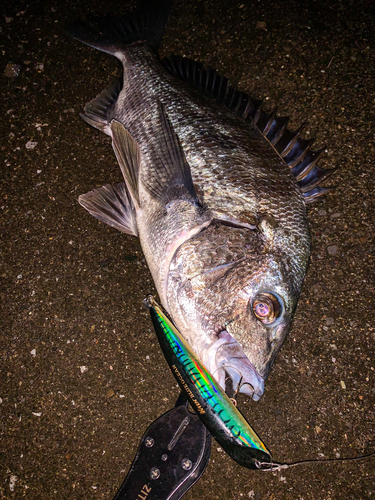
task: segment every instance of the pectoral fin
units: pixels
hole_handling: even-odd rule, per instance
[[[179,140],[167,115],[162,104],[158,103],[156,110],[156,115],[152,129],[148,146],[148,150],[151,158],[153,158],[153,163],[145,172],[142,176],[142,183],[150,194],[166,206],[174,200],[185,199],[189,199],[193,202],[199,204],[191,175],[190,166],[186,159]]]
[[[183,198],[189,198],[193,201],[199,203],[192,179],[190,167],[186,159],[180,143],[171,123],[169,120],[161,103],[158,103],[156,110],[156,115],[152,129],[152,134],[148,146],[149,155],[153,159],[153,163],[142,176],[142,183],[147,190],[151,195],[162,203],[166,205],[171,202]]]
[[[140,170],[141,153],[138,144],[126,129],[123,124],[115,120],[111,121],[111,131],[114,150],[128,189],[136,208],[140,208],[139,193],[139,187],[140,183],[152,196],[166,206],[173,201],[184,199],[199,205],[198,198],[194,186],[189,165],[186,159],[178,138],[160,102],[150,113],[150,121],[153,125],[145,127],[143,134],[147,141],[147,156],[144,167]]]
[[[111,123],[112,141],[112,145],[125,180],[126,184],[135,206],[139,208],[140,204],[139,201],[138,180],[140,161],[140,151],[137,143],[123,125],[119,122],[113,119]]]
[[[121,183],[116,186],[106,185],[98,189],[95,189],[78,197],[78,202],[96,218],[105,223],[121,231],[131,235],[138,236],[138,233],[134,206],[127,190],[125,183]]]

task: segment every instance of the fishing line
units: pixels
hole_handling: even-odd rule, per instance
[[[355,457],[350,457],[340,458],[303,460],[290,463],[282,463],[284,464],[273,462],[263,462],[256,460],[255,463],[256,469],[267,472],[273,472],[283,470],[301,465],[322,463],[345,462],[350,462],[362,460],[368,458],[375,456],[375,452],[372,453]]]

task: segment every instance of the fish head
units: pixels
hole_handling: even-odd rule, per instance
[[[290,329],[292,317],[298,301],[298,297],[281,262],[277,261],[274,255],[268,255],[263,259],[244,262],[234,269],[222,280],[221,285],[227,290],[232,289],[231,299],[227,301],[224,314],[220,314],[221,326],[224,322],[225,329],[218,333],[218,339],[212,347],[211,355],[216,357],[210,360],[210,364],[223,369],[231,377],[234,387],[258,400],[264,390],[264,383],[270,372],[274,360]]]
[[[258,400],[264,392],[264,383],[269,374],[274,360],[290,329],[307,266],[309,253],[308,235],[299,249],[294,248],[292,253],[266,243],[264,236],[258,232],[224,226],[216,227],[201,233],[181,247],[176,254],[171,267],[169,302],[172,316],[181,332],[214,377],[225,388],[227,376],[231,378],[234,391],[238,390]]]

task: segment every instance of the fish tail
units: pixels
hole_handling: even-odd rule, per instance
[[[70,26],[67,31],[76,39],[92,47],[120,58],[120,55],[127,46],[137,43],[146,43],[156,50],[160,44],[173,6],[173,0],[142,0],[136,9],[125,16],[121,17],[93,17],[89,18],[88,22],[78,22]]]

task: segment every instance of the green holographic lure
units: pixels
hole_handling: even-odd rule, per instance
[[[149,297],[145,302],[149,308],[156,333],[163,352],[172,372],[180,386],[186,394],[192,406],[208,430],[226,452],[239,464],[250,469],[259,469],[259,462],[271,462],[271,456],[265,446],[245,419],[216,381],[207,370],[177,330],[164,314],[153,298]]]

